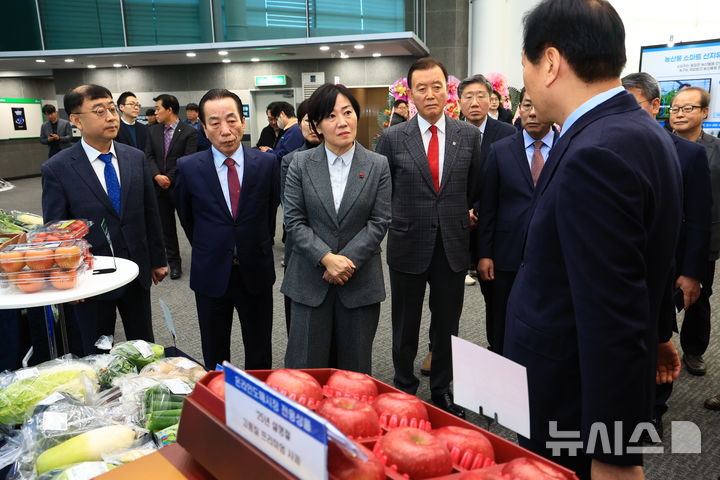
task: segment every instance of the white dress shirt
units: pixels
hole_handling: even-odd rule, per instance
[[[547,134],[540,140],[544,143],[541,148],[541,153],[546,163],[552,146],[555,134],[552,127]],[[523,129],[523,135],[526,155],[528,160],[528,164],[532,169],[532,158],[535,150],[534,145],[535,140]]]
[[[325,145],[325,150],[327,158],[333,197],[336,213],[338,212],[344,193],[355,150],[355,143],[350,150],[339,156],[335,155]]]
[[[439,145],[439,174],[438,183],[440,184],[442,180],[444,163],[445,149],[445,142],[446,124],[445,115],[443,114],[441,118],[434,124],[437,128],[437,133]],[[432,125],[421,116],[417,115],[418,119],[418,123],[422,138],[426,155],[427,155],[430,140],[432,136],[432,132],[428,128]]]
[[[213,156],[213,160],[216,171],[228,211],[232,216],[232,208],[230,200],[229,190],[227,178],[228,174],[228,167],[224,163],[227,158],[232,158],[235,162],[236,171],[241,189],[243,182],[244,160],[244,154],[242,146],[229,157],[219,151],[213,146],[211,150]]]
[[[107,189],[104,170],[106,164],[98,157],[102,153],[91,146],[82,138],[81,140],[81,144],[90,163],[104,191],[107,193]],[[115,169],[115,172],[118,179],[118,184],[120,184],[120,173],[118,159],[114,147],[114,142],[112,142],[109,151],[112,155],[112,164]]]

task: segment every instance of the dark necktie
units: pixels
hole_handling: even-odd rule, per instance
[[[99,154],[99,159],[105,163],[104,171],[104,175],[108,197],[113,205],[117,213],[120,214],[121,202],[121,191],[117,173],[112,163],[112,153]]]
[[[435,125],[431,125],[429,129],[432,135],[428,147],[427,157],[431,174],[436,191],[439,191],[439,142],[437,132],[437,128]]]
[[[227,167],[227,180],[230,200],[233,219],[236,218],[239,203],[241,188],[235,164],[237,163],[231,158],[227,158],[224,163]]]
[[[544,159],[542,155],[541,148],[543,146],[543,142],[540,140],[538,140],[533,143],[535,149],[532,156],[531,165],[531,177],[533,182],[533,186],[536,186],[538,180],[544,165]]]
[[[164,160],[164,170],[163,174],[167,173],[167,157],[169,150],[172,138],[174,132],[172,126],[165,126],[164,129],[164,156],[163,154]]]

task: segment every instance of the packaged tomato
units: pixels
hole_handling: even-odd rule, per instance
[[[85,219],[72,219],[68,220],[63,220],[47,223],[27,233],[28,242],[32,243],[63,240],[79,239],[85,236],[88,232],[93,223]]]
[[[9,245],[0,252],[0,271],[6,273],[16,273],[24,270],[37,271],[45,271],[55,266],[67,269],[74,269],[84,262],[86,255],[89,251],[89,243],[81,239],[74,239],[70,240],[17,244]]]
[[[53,288],[61,290],[65,290],[77,287],[82,279],[87,269],[87,265],[82,261],[78,266],[68,269],[60,267],[55,267],[42,271],[36,271],[25,269],[18,272],[10,273],[0,273],[0,282],[16,288],[25,293],[34,293],[47,288]]]

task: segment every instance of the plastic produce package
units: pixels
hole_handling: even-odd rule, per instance
[[[185,398],[192,390],[193,386],[191,383],[178,379],[166,379],[158,381],[158,384],[146,390],[144,398],[145,420],[145,428],[153,432],[164,429],[178,423],[180,419],[181,412]]]
[[[147,365],[159,359],[164,357],[164,347],[160,345],[147,342],[143,340],[131,340],[115,345],[110,352],[111,354],[124,357],[139,369],[141,369]]]
[[[37,477],[37,480],[90,480],[117,467],[115,464],[107,462],[84,462],[68,467],[56,469],[47,472]]]
[[[188,381],[195,385],[206,373],[205,369],[195,362],[183,357],[168,357],[151,363],[146,366],[140,371],[140,375],[144,376],[164,378],[176,378]]]
[[[98,377],[100,387],[104,389],[109,388],[113,385],[113,381],[119,377],[130,374],[137,374],[138,370],[132,362],[123,356],[107,354],[100,354],[87,357],[83,359],[92,364],[94,367]]]
[[[75,359],[59,358],[34,367],[18,370],[12,373],[6,373],[0,376],[0,424],[19,424],[24,421],[29,410],[42,400],[56,392],[65,392],[79,399],[83,399],[89,394],[97,392],[98,388],[98,381],[95,371],[88,363]]]

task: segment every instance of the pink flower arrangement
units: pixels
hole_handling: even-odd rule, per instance
[[[508,81],[506,76],[500,73],[493,72],[486,75],[486,78],[491,82],[493,90],[497,91],[503,97],[500,99],[504,107],[508,109],[512,108],[509,98],[509,86]]]
[[[404,77],[397,80],[390,86],[389,91],[395,100],[401,100],[408,101],[408,87],[407,78]]]

